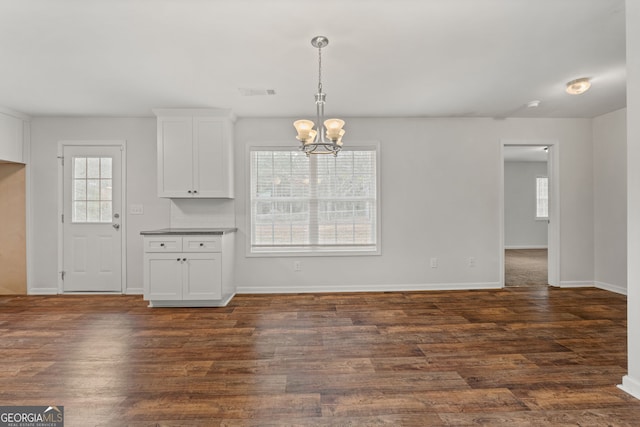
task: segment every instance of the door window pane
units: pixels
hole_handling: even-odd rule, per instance
[[[104,201],[99,203],[101,208],[100,214],[101,222],[110,222],[112,217],[112,202],[110,201]]]
[[[100,159],[98,158],[87,158],[87,177],[90,178],[100,178]]]
[[[74,202],[73,203],[73,210],[72,214],[73,218],[73,222],[86,222],[86,202],[82,201],[76,201]]]
[[[88,179],[86,180],[87,192],[87,196],[86,200],[97,201],[99,201],[100,195],[99,197],[99,192],[100,180],[96,179]]]
[[[110,158],[100,158],[100,164],[101,178],[106,178],[104,179],[112,178],[112,159]]]
[[[77,178],[85,178],[86,176],[86,158],[75,158],[74,161],[74,177]]]
[[[72,194],[72,223],[112,223],[113,200],[112,157],[73,157],[73,163],[71,196]]]
[[[100,222],[100,202],[98,201],[88,201],[87,204],[87,217],[86,222]]]

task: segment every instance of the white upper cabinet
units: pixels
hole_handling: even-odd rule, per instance
[[[0,161],[5,161],[19,163],[24,163],[23,149],[24,130],[25,122],[23,119],[7,114],[0,112]]]
[[[232,132],[233,120],[227,110],[184,109],[186,110],[154,110],[158,118],[157,126],[158,148],[158,196],[172,198],[233,198],[233,137]]]

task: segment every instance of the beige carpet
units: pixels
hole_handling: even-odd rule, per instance
[[[548,284],[547,249],[510,249],[505,251],[505,286],[544,286]]]

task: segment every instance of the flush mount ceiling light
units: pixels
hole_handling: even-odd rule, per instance
[[[328,45],[328,39],[323,36],[316,36],[311,40],[311,44],[318,49],[318,91],[315,96],[316,110],[316,118],[318,125],[318,130],[314,129],[315,123],[310,120],[297,120],[293,124],[296,129],[298,134],[296,138],[301,142],[300,150],[304,152],[308,155],[313,154],[333,154],[335,157],[343,147],[342,138],[345,132],[343,128],[345,122],[340,119],[330,119],[324,120],[324,115],[325,93],[322,92],[322,84],[321,80],[322,74],[322,49]]]
[[[570,94],[575,95],[581,94],[587,91],[591,87],[590,79],[585,77],[586,78],[582,78],[576,79],[571,81],[566,84],[566,92]]]

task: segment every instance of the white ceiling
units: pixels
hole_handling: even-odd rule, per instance
[[[323,78],[327,115],[345,117],[594,117],[626,106],[624,0],[121,0],[0,0],[0,105],[34,116],[152,116],[151,108],[197,107],[230,108],[240,117],[281,117],[314,116],[314,96],[317,84],[317,51],[309,44],[313,35],[326,35],[331,43],[323,51]],[[565,82],[580,77],[592,77],[593,89],[578,97],[564,93]],[[239,89],[275,89],[276,96],[242,96]],[[526,108],[526,102],[537,99],[541,101],[539,108]]]

